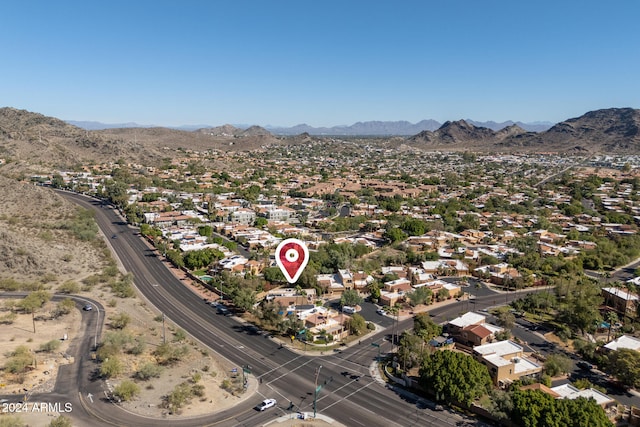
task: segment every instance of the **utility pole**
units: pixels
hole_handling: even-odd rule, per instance
[[[166,314],[162,313],[163,331],[163,344],[166,344],[166,337],[165,320],[165,315]]]

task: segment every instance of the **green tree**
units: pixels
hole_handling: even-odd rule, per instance
[[[232,298],[233,303],[239,310],[244,311],[250,311],[253,307],[256,302],[256,293],[254,290],[247,288],[240,288],[233,293]]]
[[[128,186],[125,182],[113,180],[109,180],[105,185],[105,194],[110,201],[118,207],[122,209],[127,205],[128,199]]]
[[[33,332],[36,333],[35,312],[42,307],[45,303],[51,299],[51,295],[48,291],[40,290],[29,294],[16,305],[25,311],[30,312],[32,316]]]
[[[379,299],[381,295],[380,286],[379,282],[377,280],[372,282],[372,283],[368,285],[368,291],[369,289],[371,299],[375,301]]]
[[[279,267],[268,267],[264,269],[263,274],[265,280],[271,283],[284,283],[286,280],[282,272]]]
[[[414,291],[408,293],[407,296],[409,298],[411,306],[415,307],[416,306],[422,304],[430,304],[432,300],[432,291],[425,286],[416,288]]]
[[[515,317],[513,313],[511,313],[508,307],[501,307],[498,312],[497,317],[497,324],[505,329],[510,330],[514,327],[515,323]]]
[[[442,326],[438,324],[433,321],[428,313],[417,313],[414,318],[414,325],[413,330],[416,335],[421,337],[424,341],[428,341],[442,333]]]
[[[362,303],[363,299],[358,293],[355,289],[348,289],[343,292],[340,301],[341,306],[350,306],[354,307]]]
[[[407,235],[399,228],[394,227],[386,230],[384,234],[384,238],[393,243],[404,241],[407,237]]]
[[[348,321],[347,325],[350,332],[355,335],[360,335],[366,328],[366,322],[363,316],[357,313],[352,315]]]
[[[513,409],[511,413],[511,420],[520,426],[524,427],[559,426],[563,425],[548,419],[549,415],[557,417],[560,414],[555,414],[555,398],[548,394],[535,390],[523,390],[517,389],[511,394],[511,399],[513,403]]]
[[[419,364],[428,350],[424,348],[428,349],[423,338],[410,331],[404,331],[400,337],[397,355],[400,362],[404,370],[408,370]]]
[[[569,373],[573,368],[573,363],[570,358],[561,354],[549,354],[544,363],[544,367],[545,373],[551,377],[554,377],[563,374]]]
[[[610,353],[608,359],[607,365],[610,373],[618,379],[624,384],[630,387],[640,387],[640,354],[636,351],[628,349],[620,349]]]
[[[603,409],[592,399],[586,399],[581,397],[577,399],[556,399],[549,395],[538,390],[523,390],[517,389],[512,392],[511,397],[513,407],[511,411],[511,420],[518,425],[524,427],[580,427],[584,426],[613,427]]]
[[[420,382],[422,386],[433,391],[442,400],[463,403],[469,405],[476,399],[488,393],[493,385],[486,366],[478,362],[470,356],[460,353],[447,350],[442,350],[428,355],[423,359],[420,370]]]
[[[268,225],[268,221],[266,218],[262,217],[256,217],[255,221],[254,222],[254,226],[257,228],[263,228]]]
[[[571,281],[568,285],[568,292],[566,293],[565,306],[561,309],[559,314],[560,320],[564,322],[574,329],[578,330],[583,334],[586,332],[595,332],[596,327],[602,320],[598,308],[602,303],[601,291],[598,286],[589,282],[576,282],[575,286]]]
[[[278,313],[281,311],[281,307],[273,301],[264,301],[261,305],[258,315],[262,323],[266,327],[277,328],[282,319],[281,315]]]

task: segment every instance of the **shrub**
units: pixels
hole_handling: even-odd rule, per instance
[[[128,352],[134,355],[139,355],[143,353],[146,348],[146,344],[143,337],[139,337],[135,339],[135,344]]]
[[[132,381],[128,380],[123,380],[119,385],[115,387],[113,395],[124,401],[129,401],[141,391],[138,385]]]
[[[26,425],[24,421],[20,418],[17,416],[4,416],[0,417],[0,427],[25,427]]]
[[[180,360],[184,356],[189,353],[189,348],[185,345],[179,347],[175,347],[169,343],[163,343],[157,347],[153,354],[161,365],[168,365]]]
[[[174,336],[174,341],[179,342],[184,341],[186,338],[186,333],[184,330],[180,329],[179,329],[175,331]]]
[[[123,366],[121,361],[115,356],[113,356],[103,361],[100,367],[100,375],[106,378],[110,378],[115,377],[121,374],[123,370]]]
[[[53,419],[49,425],[49,427],[72,427],[72,424],[71,419],[63,415],[61,415]]]
[[[188,383],[181,383],[175,387],[173,391],[166,397],[164,402],[164,406],[170,409],[174,413],[178,412],[184,404],[188,403],[193,396],[193,391],[191,387]]]
[[[65,298],[65,299],[57,303],[56,307],[52,313],[52,316],[55,318],[68,314],[75,308],[75,302],[70,298]]]
[[[80,291],[80,285],[74,281],[67,281],[58,287],[58,293],[69,294],[74,294]]]
[[[9,357],[7,361],[4,366],[5,370],[10,373],[17,374],[25,372],[27,368],[33,363],[34,359],[33,355],[30,352],[29,348],[23,345],[18,347],[13,351],[9,353]]]
[[[50,353],[55,351],[59,348],[61,344],[60,340],[55,339],[47,342],[41,345],[40,344],[39,350],[43,352],[46,352]]]
[[[112,317],[111,320],[110,325],[115,329],[123,329],[130,323],[131,319],[131,317],[126,313],[119,313],[119,314]]]
[[[162,371],[162,368],[154,363],[148,362],[141,366],[137,372],[135,373],[135,377],[143,381],[146,381],[152,378],[156,378],[160,376]]]

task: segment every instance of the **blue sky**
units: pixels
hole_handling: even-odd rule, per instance
[[[233,124],[330,126],[372,120],[480,120],[561,121],[598,108],[621,107],[640,108],[640,4],[637,0],[601,1],[503,1],[451,0],[429,1],[324,0],[132,1],[47,1],[25,0],[0,3],[0,105],[24,109],[67,120],[93,120],[108,123],[132,122],[161,125],[207,124],[212,125]]]

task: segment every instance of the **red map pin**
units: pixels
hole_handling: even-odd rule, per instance
[[[277,263],[287,281],[292,284],[295,283],[300,276],[307,264],[309,259],[309,253],[305,243],[299,239],[292,238],[281,241],[276,250],[275,257]]]

